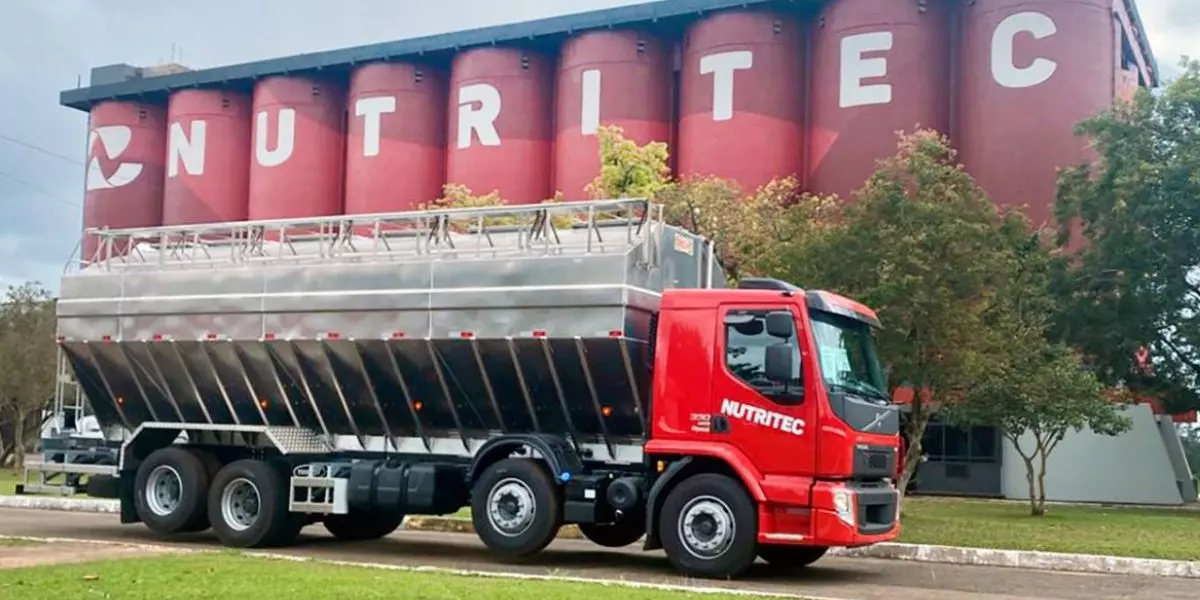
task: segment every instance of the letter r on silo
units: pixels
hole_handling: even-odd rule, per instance
[[[729,120],[733,117],[734,95],[734,71],[753,68],[753,53],[747,50],[710,54],[700,58],[699,67],[700,74],[713,74],[713,121],[720,121]]]
[[[471,146],[472,132],[476,134],[481,144],[485,146],[499,146],[501,141],[494,123],[502,110],[502,99],[499,91],[495,86],[483,83],[465,85],[459,88],[458,97],[458,124],[457,147],[462,150]]]

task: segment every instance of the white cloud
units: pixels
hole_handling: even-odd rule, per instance
[[[1200,3],[1196,0],[1137,0],[1138,10],[1146,29],[1150,44],[1161,70],[1167,75],[1178,72],[1176,67],[1182,54],[1200,59]]]

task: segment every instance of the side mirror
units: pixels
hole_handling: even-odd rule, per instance
[[[773,382],[782,383],[788,382],[792,379],[793,367],[793,349],[788,343],[770,344],[765,348],[764,363],[765,378]]]
[[[792,337],[794,329],[794,322],[792,314],[787,311],[773,311],[766,315],[765,322],[767,332],[770,336],[781,339],[786,340]]]

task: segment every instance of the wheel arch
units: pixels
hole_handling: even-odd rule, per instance
[[[467,483],[471,486],[488,467],[508,457],[515,451],[522,448],[527,448],[541,455],[538,459],[545,464],[556,481],[563,481],[564,473],[569,480],[570,475],[584,470],[583,463],[577,452],[562,437],[546,434],[511,434],[493,438],[485,442],[473,458],[467,472]]]
[[[693,476],[706,473],[723,474],[738,482],[756,503],[762,503],[766,499],[760,483],[761,478],[758,472],[744,455],[734,449],[722,446],[705,447],[697,445],[684,452],[651,455],[650,463],[657,471],[659,462],[664,463],[661,475],[656,478],[647,496],[646,507],[646,529],[645,550],[661,549],[661,542],[657,529],[660,512],[667,496],[674,487]]]

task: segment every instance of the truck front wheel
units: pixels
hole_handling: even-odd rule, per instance
[[[757,510],[753,500],[736,480],[724,475],[708,473],[690,477],[673,488],[665,500],[659,522],[659,533],[666,555],[675,568],[689,576],[708,578],[732,578],[741,574],[753,564],[757,553]]]
[[[289,514],[287,479],[268,463],[248,459],[234,462],[222,467],[214,479],[208,497],[208,516],[215,534],[222,544],[232,547],[251,548],[287,545],[294,541],[305,521],[300,516]]]
[[[492,551],[506,558],[520,558],[538,553],[551,543],[558,533],[563,521],[563,509],[561,495],[550,474],[541,463],[528,459],[510,458],[501,460],[488,467],[474,484],[471,493],[471,503],[473,524],[479,538]]]

